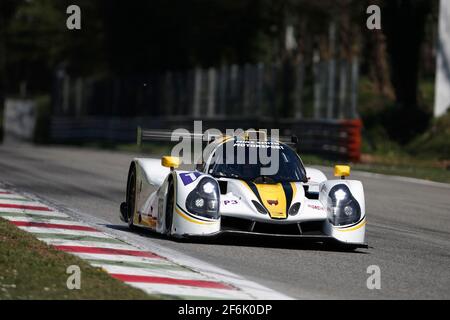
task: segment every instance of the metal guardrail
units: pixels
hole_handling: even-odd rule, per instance
[[[210,119],[203,119],[202,125],[203,131],[209,128],[215,128],[225,132],[226,128],[233,129],[240,128],[246,130],[251,128],[262,129],[278,128],[280,135],[286,136],[295,135],[299,138],[298,147],[300,153],[308,153],[357,162],[360,158],[361,146],[361,134],[362,124],[359,119],[345,120],[304,120],[282,119],[278,121],[267,118],[244,118],[240,117],[226,118],[215,117]],[[52,117],[50,137],[53,143],[76,143],[91,142],[128,143],[136,142],[136,128],[139,126],[155,130],[159,129],[164,131],[184,128],[192,132],[194,120],[186,117],[134,118],[104,117],[85,117],[76,119],[63,117]]]

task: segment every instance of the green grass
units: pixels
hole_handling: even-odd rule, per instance
[[[57,250],[36,239],[32,235],[17,228],[5,220],[0,218],[0,300],[9,299],[116,299],[149,299],[150,297],[142,291],[131,287],[111,277],[101,269],[92,267],[82,260],[72,255]],[[67,266],[76,265],[81,268],[81,290],[68,290],[66,283],[70,274],[66,274]]]
[[[450,171],[442,163],[428,159],[420,159],[405,155],[401,155],[395,153],[382,156],[363,155],[362,163],[351,163],[351,168],[354,170],[364,171],[389,175],[393,175],[416,178],[439,182],[450,183]],[[331,167],[338,163],[342,163],[342,161],[334,161],[322,158],[315,155],[301,155],[303,161],[306,166],[311,165],[321,165]]]
[[[431,158],[450,161],[450,108],[446,114],[434,119],[433,120],[429,129],[410,143],[406,148],[409,153],[420,158]]]
[[[359,86],[359,103],[358,108],[360,115],[364,122],[362,151],[363,155],[362,162],[352,165],[353,169],[385,174],[412,177],[441,182],[450,183],[450,110],[447,114],[433,120],[429,128],[423,133],[417,135],[409,144],[401,145],[392,140],[386,127],[386,115],[395,105],[395,96],[388,96],[381,94],[372,81],[366,77],[362,77]],[[434,100],[434,79],[420,79],[419,84],[419,102],[424,110],[431,112]],[[333,163],[314,156],[303,156],[308,163],[332,165]]]
[[[410,177],[432,181],[450,183],[450,171],[438,168],[430,167],[420,167],[408,165],[402,166],[392,165],[370,164],[358,164],[354,166],[354,170],[359,170],[383,174]]]

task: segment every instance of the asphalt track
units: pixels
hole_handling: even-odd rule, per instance
[[[211,243],[191,242],[178,242],[165,239],[150,232],[128,235],[143,243],[156,244],[215,265],[240,275],[295,298],[332,299],[450,299],[450,185],[439,184],[358,172],[352,172],[351,178],[362,180],[365,189],[368,220],[367,230],[369,249],[360,249],[354,252],[337,251],[319,245],[283,239],[244,237],[219,239]],[[125,225],[119,220],[118,206],[123,199],[129,162],[136,154],[63,147],[36,147],[24,145],[2,145],[0,149],[0,181],[11,184],[22,190],[33,193],[49,201],[108,221],[111,227]],[[369,265],[378,265],[381,271],[381,290],[369,290],[366,285]],[[324,171],[331,179],[331,168]]]

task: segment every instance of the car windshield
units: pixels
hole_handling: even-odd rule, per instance
[[[223,177],[240,179],[257,183],[303,182],[306,181],[306,172],[300,159],[296,153],[290,148],[283,144],[275,142],[265,141],[261,142],[257,141],[250,141],[234,140],[225,143],[218,147],[214,153],[209,168],[208,173],[216,177]]]

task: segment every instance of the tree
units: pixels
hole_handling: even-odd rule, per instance
[[[385,33],[389,58],[391,81],[395,92],[396,100],[396,105],[386,119],[387,128],[391,137],[402,143],[406,143],[411,140],[414,136],[426,129],[429,123],[430,115],[422,109],[418,102],[418,86],[421,45],[423,41],[426,21],[427,16],[431,8],[429,0],[418,0],[414,1],[404,0],[385,0],[382,12],[382,28]]]
[[[14,0],[2,0],[0,3],[0,108],[4,107],[3,106],[3,101],[6,90],[7,80],[6,82],[7,74],[7,60],[8,56],[7,47],[7,28],[17,9],[22,3],[24,1]]]
[[[8,56],[7,47],[7,27],[10,21],[13,17],[16,10],[23,1],[17,0],[2,0],[0,3],[0,143],[3,138],[3,132],[2,128],[3,124],[3,118],[2,120],[3,112],[4,100],[6,96],[7,92],[8,79],[7,74],[7,62]]]

